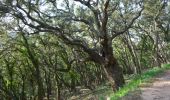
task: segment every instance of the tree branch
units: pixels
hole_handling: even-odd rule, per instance
[[[62,34],[61,37],[64,41],[66,44],[71,45],[75,45],[81,47],[89,56],[90,60],[91,60],[97,63],[104,63],[104,58],[98,54],[95,50],[96,49],[92,49],[88,47],[86,43],[81,40],[77,39],[70,39],[66,37],[66,36]]]
[[[83,0],[73,0],[79,2],[84,5],[86,6],[93,12],[96,24],[97,28],[100,29],[101,27],[101,25],[99,19],[99,11],[97,10],[92,6],[91,5],[91,4],[87,2],[91,1],[92,0],[85,1]]]
[[[108,8],[110,0],[107,0],[104,5],[104,17],[102,21],[102,31],[106,33],[104,34],[108,33],[106,31],[106,28],[108,20]]]
[[[113,33],[116,33],[112,35],[112,40],[116,37],[124,33],[129,30],[129,27],[130,29],[135,21],[136,20],[141,16],[142,12],[144,9],[144,7],[142,7],[142,8],[137,15],[137,16],[134,17],[131,21],[125,28],[124,30],[117,32],[119,31],[116,31],[112,30]]]

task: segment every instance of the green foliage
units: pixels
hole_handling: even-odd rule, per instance
[[[113,68],[116,62],[116,67],[119,66],[123,69],[123,75],[134,75],[133,80],[127,84],[116,93],[113,95],[115,99],[125,95],[128,91],[133,90],[138,87],[139,84],[147,80],[161,72],[170,65],[167,65],[161,69],[155,67],[149,71],[145,72],[144,71],[154,66],[158,66],[160,64],[165,64],[170,61],[170,42],[169,44],[170,37],[169,33],[170,19],[170,2],[166,0],[71,0],[16,0],[18,1],[10,0],[1,0],[0,3],[0,78],[0,100],[14,98],[17,100],[25,100],[32,97],[36,99],[37,94],[40,100],[44,97],[57,97],[60,99],[66,99],[72,96],[82,95],[77,88],[87,88],[92,91],[99,86],[108,82],[109,78],[121,74],[123,76],[119,68]],[[145,73],[141,75],[135,75],[140,73],[140,71]],[[120,74],[112,73],[114,72],[120,72]],[[110,70],[104,70],[105,67]],[[144,7],[144,11],[140,9]],[[110,92],[111,88],[106,92]],[[101,99],[105,99],[100,95]],[[112,67],[108,66],[113,64]]]

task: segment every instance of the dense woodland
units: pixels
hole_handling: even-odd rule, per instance
[[[0,0],[0,100],[62,100],[68,99],[70,97],[79,94],[78,88],[84,88],[92,91],[96,89],[100,86],[106,84],[114,91],[119,90],[126,82],[124,76],[135,74],[140,74],[146,70],[153,67],[161,67],[161,65],[170,61],[170,0]]]

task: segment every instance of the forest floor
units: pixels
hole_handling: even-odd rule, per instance
[[[124,97],[123,96],[122,100],[170,100],[170,70],[165,71],[164,73],[162,73],[154,78],[153,78],[145,83],[141,84],[139,88],[136,90],[129,93]]]

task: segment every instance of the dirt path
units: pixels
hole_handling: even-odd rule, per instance
[[[140,90],[134,92],[129,94],[130,95],[125,96],[122,100],[170,100],[170,70],[167,71],[163,74],[159,75],[158,77],[153,80],[155,80],[152,84],[151,86],[147,87],[141,87]]]

